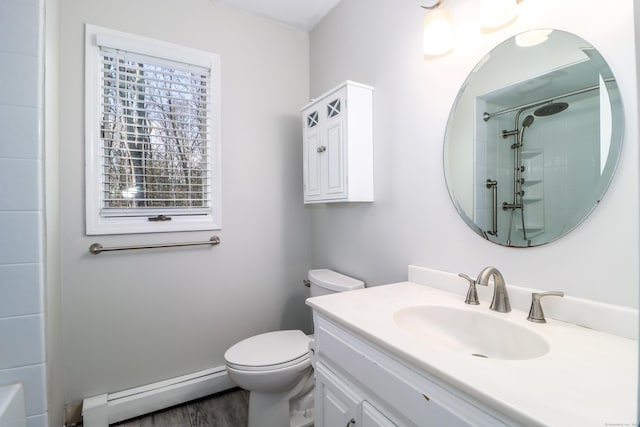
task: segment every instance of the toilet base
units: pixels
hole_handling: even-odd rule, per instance
[[[313,414],[313,410],[312,409],[302,412],[295,412],[291,414],[290,419],[290,427],[311,427],[314,425]]]
[[[309,401],[305,398],[308,393],[312,392],[313,386],[313,373],[310,369],[305,378],[291,391],[284,393],[266,393],[250,391],[249,400],[249,414],[248,427],[309,427],[313,425],[313,405],[309,408],[304,408],[297,404],[296,400]]]
[[[313,414],[313,408],[302,411],[289,412],[289,404],[288,399],[283,400],[275,396],[255,392],[250,395],[249,427],[310,427],[314,425]],[[256,395],[261,394],[261,396]]]
[[[312,388],[306,392],[307,393],[291,403],[290,423],[290,427],[312,427],[314,424],[314,389],[312,385]]]

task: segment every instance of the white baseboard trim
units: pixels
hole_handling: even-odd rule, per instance
[[[82,406],[83,423],[84,427],[108,427],[109,424],[114,423],[146,414],[235,387],[229,378],[224,366],[213,368],[155,383],[118,392],[85,398]]]

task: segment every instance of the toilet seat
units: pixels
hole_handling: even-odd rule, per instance
[[[253,371],[257,372],[264,371],[270,371],[277,370],[288,367],[294,366],[298,364],[306,364],[310,365],[310,360],[309,355],[304,355],[294,360],[286,362],[280,364],[276,364],[264,366],[252,366],[235,364],[231,362],[227,361],[226,363],[227,367],[241,371]]]
[[[267,371],[280,369],[299,364],[309,363],[309,338],[300,330],[286,330],[266,333],[251,337],[237,343],[226,351],[224,357],[228,366],[236,370],[249,371]]]

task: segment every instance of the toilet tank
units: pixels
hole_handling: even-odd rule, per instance
[[[364,282],[328,269],[318,269],[314,270],[309,270],[308,277],[310,284],[310,296],[312,297],[347,291],[364,288],[365,286]]]

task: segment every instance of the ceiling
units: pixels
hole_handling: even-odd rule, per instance
[[[243,10],[270,18],[306,31],[309,31],[342,0],[218,0],[218,1]]]

